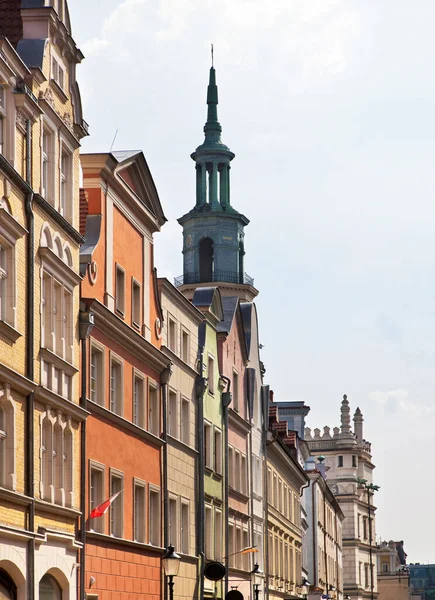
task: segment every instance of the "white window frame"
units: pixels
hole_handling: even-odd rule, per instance
[[[50,77],[59,87],[63,92],[65,91],[66,81],[66,69],[65,65],[56,52],[51,48],[51,60]]]
[[[181,325],[180,330],[181,328],[180,339],[180,352],[181,358],[186,364],[190,364],[190,332],[186,328]],[[185,349],[185,339],[187,346]]]
[[[48,406],[45,412],[40,415],[40,492],[41,498],[51,503],[71,507],[75,504],[74,474],[75,470],[74,451],[74,433],[71,422],[71,417],[64,415],[59,411],[54,415]]]
[[[117,262],[115,265],[115,308],[117,313],[123,317],[125,316],[126,296],[126,273],[124,268]],[[122,276],[122,290],[121,288],[121,284],[119,280],[119,276]]]
[[[222,475],[223,473],[223,453],[222,442],[223,444],[222,431],[218,427],[214,426],[213,433],[213,450],[214,468],[215,472]]]
[[[0,204],[0,245],[3,249],[7,272],[0,273],[1,281],[1,292],[2,296],[0,320],[6,327],[1,326],[2,331],[5,336],[12,341],[16,341],[20,334],[16,331],[17,311],[17,289],[16,246],[17,241],[25,235],[26,231],[24,227],[11,215],[7,207],[7,202]]]
[[[74,195],[75,191],[74,186],[74,150],[68,143],[64,137],[60,134],[59,145],[58,168],[59,175],[58,190],[59,197],[58,210],[63,217],[69,222],[73,223],[73,211]],[[64,157],[66,157],[66,163],[64,163]]]
[[[175,318],[168,314],[168,327],[167,340],[168,348],[175,354],[177,354],[177,322]]]
[[[133,368],[132,383],[132,422],[139,427],[145,430],[146,424],[147,407],[146,398],[146,388],[147,390],[146,376],[141,372]],[[135,383],[140,381],[141,386],[140,395],[138,396]]]
[[[7,115],[7,98],[6,87],[0,84],[0,155],[5,155],[5,147]]]
[[[161,544],[161,492],[159,487],[149,483],[148,488],[148,543],[159,548]],[[158,514],[152,514],[153,506],[151,498],[153,494],[156,499],[156,504],[155,508]]]
[[[9,384],[4,384],[0,389],[0,409],[3,415],[3,424],[0,423],[0,486],[15,491],[16,489],[16,433],[15,429],[16,423],[16,410],[14,401],[10,393],[10,388]]]
[[[205,513],[204,534],[205,542],[204,546],[206,559],[214,559],[214,542],[213,511],[213,507],[209,504],[205,504]]]
[[[214,512],[214,559],[218,561],[222,561],[222,551],[223,529],[223,514],[220,508],[215,507]]]
[[[152,379],[148,378],[148,404],[147,427],[149,432],[156,436],[160,436],[161,421],[161,417],[160,390],[159,385]]]
[[[109,533],[112,537],[123,538],[124,530],[124,473],[114,468],[109,468],[109,497],[112,497],[116,492],[113,487],[113,480],[116,479],[120,481],[120,493],[110,506],[109,511]],[[118,516],[115,511],[120,511]],[[115,519],[120,521],[115,523]]]
[[[124,413],[123,399],[124,389],[124,362],[120,357],[111,351],[110,350],[109,375],[110,384],[109,389],[109,410],[114,413],[122,417]],[[119,381],[116,382],[116,388],[115,397],[113,397],[113,385],[112,368],[115,364],[119,369]]]
[[[41,157],[41,178],[40,191],[42,196],[53,206],[55,206],[55,191],[56,187],[55,183],[56,145],[57,136],[56,135],[56,129],[52,122],[44,115],[41,130],[41,137],[40,141]],[[44,149],[44,139],[47,139],[46,149]]]
[[[180,438],[182,442],[189,446],[191,442],[190,438],[191,426],[190,428],[191,409],[191,405],[190,401],[187,397],[183,396],[181,398],[180,423]]]
[[[105,346],[99,343],[92,337],[90,340],[89,367],[89,394],[90,400],[102,406],[105,404],[105,373],[106,369],[105,360]],[[97,368],[97,378],[92,377],[94,368],[92,358],[94,352],[99,355],[100,367],[100,373]],[[94,379],[95,379],[95,394],[92,388]]]
[[[147,519],[147,486],[146,482],[137,478],[133,478],[133,516],[134,520],[133,527],[133,540],[140,543],[145,543],[146,539],[147,529],[146,525]],[[143,506],[139,509],[137,505],[136,491],[140,489],[143,494]],[[139,510],[143,513],[138,515]]]
[[[208,353],[207,368],[208,390],[209,393],[213,395],[215,391],[215,359],[213,355],[209,354]]]
[[[178,498],[175,494],[169,493],[168,504],[168,540],[170,545],[174,546],[174,548],[179,548],[179,517]]]
[[[167,424],[168,434],[172,437],[177,439],[179,438],[178,415],[178,394],[176,390],[170,387],[169,387],[168,391],[167,400]]]
[[[88,496],[89,508],[89,514],[107,498],[104,497],[106,474],[106,469],[105,465],[90,459],[89,462],[89,487],[88,485],[89,492]],[[91,531],[95,531],[100,533],[104,533],[105,527],[105,515],[94,519],[89,519],[90,529]],[[93,499],[93,493],[92,476],[93,472],[98,472],[101,476],[101,483],[100,487],[97,491],[96,495]]]
[[[205,465],[208,469],[213,470],[214,447],[213,446],[213,427],[211,423],[205,420],[204,421],[204,457]]]
[[[180,499],[180,520],[179,518],[180,526],[180,549],[183,554],[190,555],[190,501],[182,496]]]
[[[235,411],[239,413],[240,412],[239,399],[239,374],[237,370],[233,368],[233,375],[232,396],[232,406]]]
[[[131,287],[131,319],[132,325],[138,329],[140,329],[141,325],[141,293],[142,291],[140,283],[134,278],[132,278]],[[138,298],[136,297],[138,293]]]

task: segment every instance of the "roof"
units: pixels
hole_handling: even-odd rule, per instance
[[[222,302],[224,318],[217,326],[217,332],[228,332],[231,330],[233,321],[234,319],[239,301],[238,297],[223,297]]]
[[[116,159],[118,162],[122,162],[126,160],[130,159],[135,156],[141,154],[141,150],[127,150],[125,151],[113,151],[112,154]]]
[[[196,288],[192,301],[193,305],[199,308],[206,308],[208,311],[218,322],[223,320],[224,316],[222,304],[222,297],[219,288],[215,287],[205,287],[201,288]]]

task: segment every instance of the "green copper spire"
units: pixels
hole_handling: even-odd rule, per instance
[[[220,142],[220,136],[222,128],[218,120],[217,112],[218,98],[218,89],[216,83],[216,72],[213,66],[210,68],[209,83],[207,93],[207,102],[208,108],[207,121],[204,127],[204,131],[206,138],[205,143],[210,142]]]

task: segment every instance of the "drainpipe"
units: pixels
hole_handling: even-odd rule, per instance
[[[317,480],[316,482],[313,482],[312,489],[312,513],[313,535],[313,568],[314,578],[311,583],[316,587],[318,587],[319,581],[318,573],[317,556],[318,530],[317,505],[317,494],[315,493],[315,489],[318,484]]]
[[[82,545],[80,552],[80,571],[79,580],[80,600],[85,600],[86,596],[85,590],[86,584],[85,580],[86,568],[86,556],[85,552],[86,542],[86,467],[87,463],[86,450],[86,419],[81,423],[80,442],[80,510],[81,514],[80,521],[80,541]],[[79,316],[79,337],[81,341],[81,388],[80,405],[83,409],[87,410],[87,340],[94,326],[94,317],[92,313],[81,310]]]
[[[231,380],[227,377],[221,374],[219,378],[227,384],[227,391],[221,394],[224,414],[224,441],[225,455],[224,478],[224,497],[225,531],[225,536],[224,557],[225,575],[224,588],[225,596],[228,592],[228,580],[229,558],[229,475],[228,452],[228,420],[229,422],[228,414],[229,406],[232,400],[232,396],[230,391],[231,385]]]
[[[204,462],[204,408],[203,404],[206,387],[206,381],[203,375],[203,357],[204,347],[200,346],[198,354],[198,373],[195,383],[195,390],[198,414],[198,428],[197,433],[198,455],[198,498],[197,521],[197,551],[199,559],[199,596],[200,600],[204,599],[204,563],[205,559],[204,550],[204,531],[205,509],[204,479],[205,475]]]
[[[160,375],[160,379],[162,392],[162,439],[165,441],[162,449],[162,470],[163,504],[163,530],[164,545],[165,551],[173,540],[168,540],[169,524],[169,503],[168,480],[168,460],[167,437],[167,415],[168,411],[167,407],[168,389],[168,384],[172,374],[172,362],[170,362]],[[164,578],[165,583],[164,588],[164,597],[166,600],[168,593],[167,577],[165,573]]]
[[[26,330],[26,376],[30,381],[34,382],[34,327],[35,321],[34,308],[34,276],[35,272],[34,255],[34,230],[33,193],[32,191],[27,194],[25,201],[25,209],[28,234],[26,251],[27,257],[27,288],[26,319],[27,323]],[[28,509],[28,531],[34,535],[35,523],[34,477],[34,390],[27,397],[27,405],[25,429],[26,433],[26,495],[32,499]],[[27,595],[29,599],[34,598],[35,581],[34,574],[35,552],[35,540],[33,536],[28,542],[27,565]],[[32,179],[31,169],[32,163],[32,147],[31,124],[30,120],[26,120],[26,182],[31,189]]]
[[[265,566],[264,570],[265,574],[265,596],[266,600],[269,600],[269,560],[268,543],[269,539],[268,530],[268,488],[267,465],[267,443],[268,421],[268,412],[270,392],[270,387],[267,385],[263,385],[261,389],[262,395],[262,417],[263,421],[262,434],[262,440],[264,463],[263,468],[264,518],[263,529],[265,533],[264,538]]]

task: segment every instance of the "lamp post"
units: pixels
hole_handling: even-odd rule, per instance
[[[254,566],[253,570],[251,571],[251,575],[254,575],[254,578],[257,575],[262,575],[263,573],[261,569],[260,568],[258,563],[255,563]],[[254,600],[259,600],[260,587],[260,583],[254,583]]]
[[[169,600],[173,600],[173,589],[174,585],[173,578],[178,575],[181,558],[174,550],[174,546],[169,545],[162,558],[163,567],[165,575],[168,579],[169,595]]]
[[[372,522],[371,513],[371,496],[374,492],[379,490],[381,486],[375,485],[372,483],[368,483],[366,479],[361,478],[357,478],[357,482],[359,486],[367,491],[368,515],[369,539],[370,572],[371,596],[371,600],[374,600],[374,587],[373,566],[372,551],[373,553],[372,544],[372,527],[371,520]]]

